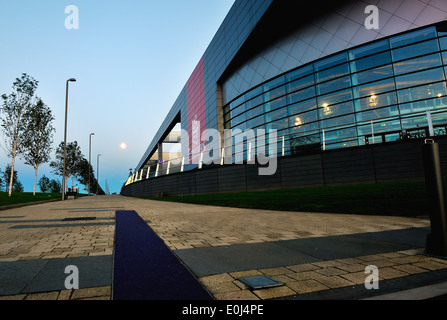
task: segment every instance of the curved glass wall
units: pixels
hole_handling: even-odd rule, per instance
[[[424,136],[428,129],[427,115],[426,111],[430,110],[436,134],[446,134],[447,116],[447,91],[446,87],[447,57],[447,32],[437,31],[436,27],[432,26],[374,42],[342,52],[301,67],[254,88],[224,106],[224,121],[225,129],[239,129],[243,131],[247,129],[276,129],[278,137],[278,155],[294,154],[307,150],[324,150],[395,141],[403,138]],[[233,155],[235,151],[233,135]]]

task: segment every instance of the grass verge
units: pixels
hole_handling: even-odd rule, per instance
[[[32,193],[19,193],[13,192],[10,198],[7,192],[0,192],[0,207],[21,204],[26,204],[36,202],[46,201],[50,200],[61,199],[61,193],[36,193],[35,197]]]
[[[187,196],[169,196],[161,198],[145,198],[155,200],[218,206],[244,208],[274,210],[354,214],[401,216],[413,217],[420,216],[428,216],[427,201],[425,182],[403,182],[401,183],[393,183],[368,185],[334,186],[289,189],[240,193]]]

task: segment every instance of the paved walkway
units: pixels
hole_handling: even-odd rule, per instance
[[[0,211],[0,299],[110,299],[112,285],[115,212],[121,210],[135,210],[188,267],[216,300],[257,299],[358,299],[447,281],[447,260],[424,255],[425,238],[429,231],[430,224],[428,219],[269,211],[190,205],[144,200],[118,196],[102,196],[50,203]],[[275,288],[253,290],[237,279],[253,275],[268,275],[286,284]],[[379,268],[380,290],[367,290],[364,285],[366,277],[365,268],[371,264]],[[68,276],[64,270],[69,264],[79,267],[80,290],[66,290],[64,282]]]

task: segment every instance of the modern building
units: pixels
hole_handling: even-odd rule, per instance
[[[271,188],[334,183],[373,182],[405,179],[421,175],[418,139],[433,137],[444,141],[447,123],[447,2],[443,0],[376,0],[321,2],[299,4],[278,0],[236,0],[233,6],[164,121],[123,190],[124,194],[153,195],[156,190],[174,194],[190,194],[247,190],[263,187]],[[268,157],[278,157],[278,169],[272,177],[258,178],[250,166],[261,148]],[[181,157],[163,159],[163,144],[172,141],[181,143]],[[245,133],[250,130],[257,133],[265,131],[265,145]],[[219,135],[202,137],[206,129],[212,129]],[[216,160],[207,167],[203,158]],[[236,165],[237,159],[243,159],[245,164]],[[174,128],[181,129],[181,139]]]

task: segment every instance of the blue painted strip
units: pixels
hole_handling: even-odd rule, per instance
[[[114,252],[114,268],[112,290],[112,300],[212,300],[212,297],[192,274],[171,251],[141,217],[134,211],[116,211],[115,247]]]

